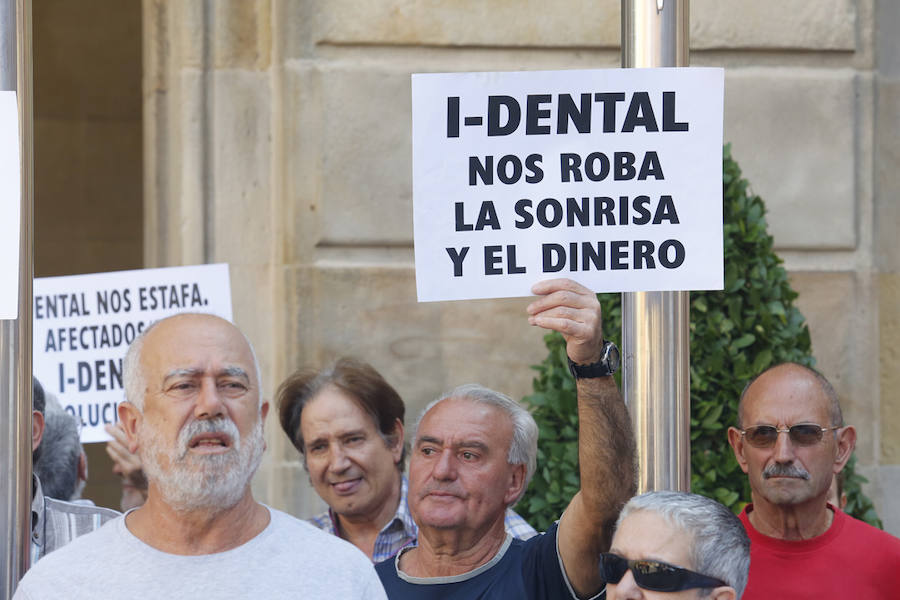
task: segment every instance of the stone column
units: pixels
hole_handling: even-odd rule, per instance
[[[900,484],[900,362],[900,238],[900,171],[900,140],[896,134],[900,129],[900,41],[896,34],[900,21],[900,4],[889,0],[878,0],[876,5],[875,98],[876,110],[874,184],[875,208],[875,262],[878,273],[878,299],[879,344],[871,344],[871,354],[865,353],[871,361],[877,352],[880,377],[880,410],[876,418],[880,426],[876,438],[876,450],[880,465],[877,472],[878,496],[874,499],[887,528],[896,535],[900,526],[900,504],[896,500]]]

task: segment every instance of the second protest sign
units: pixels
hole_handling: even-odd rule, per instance
[[[83,423],[82,442],[108,441],[104,425],[118,422],[117,407],[124,398],[123,359],[131,342],[155,321],[182,312],[210,313],[231,321],[232,313],[229,272],[227,263],[40,278],[34,279],[33,332],[33,372],[48,393],[55,394],[63,407]]]

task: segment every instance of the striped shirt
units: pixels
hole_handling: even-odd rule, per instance
[[[407,546],[414,545],[417,539],[417,527],[413,520],[407,503],[408,487],[408,479],[404,476],[401,483],[401,497],[395,515],[382,529],[376,538],[373,555],[373,562],[377,563],[392,557],[401,549]],[[525,540],[538,533],[519,515],[511,509],[507,509],[505,520],[506,531],[514,537]],[[335,514],[330,509],[308,520],[310,523],[319,528],[334,535],[338,535]]]
[[[44,497],[38,477],[33,476],[32,527],[30,564],[34,565],[43,556],[67,544],[77,537],[95,530],[108,521],[120,515],[117,511],[88,504],[70,502]]]

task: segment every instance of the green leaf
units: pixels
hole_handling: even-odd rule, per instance
[[[767,307],[772,314],[777,315],[782,317],[786,317],[786,312],[783,303],[780,301],[773,301],[768,303]]]
[[[754,335],[750,333],[746,333],[738,338],[731,344],[730,348],[732,351],[736,351],[746,347],[752,344],[756,339]]]
[[[762,373],[768,366],[772,364],[772,350],[766,348],[753,359],[753,373]]]
[[[701,426],[705,429],[712,428],[718,424],[723,410],[723,405],[718,405],[714,407],[703,421]]]

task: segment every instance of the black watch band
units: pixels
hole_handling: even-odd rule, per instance
[[[567,356],[569,370],[575,379],[581,379],[596,378],[610,376],[618,370],[620,361],[619,350],[613,342],[609,341],[604,341],[602,348],[601,359],[597,362],[585,365],[581,365],[574,362]]]

